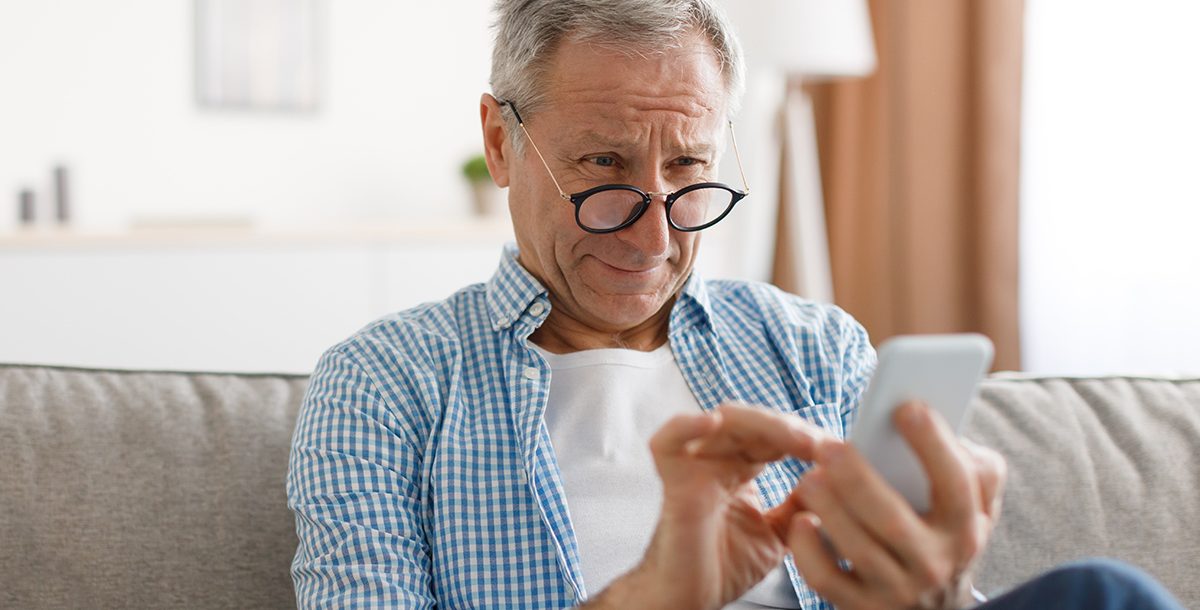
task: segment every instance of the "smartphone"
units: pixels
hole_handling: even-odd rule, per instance
[[[858,416],[852,428],[850,441],[887,482],[902,494],[919,514],[930,509],[929,481],[919,460],[893,424],[892,417],[895,408],[908,401],[922,401],[941,414],[957,433],[978,390],[979,383],[991,366],[994,346],[986,336],[975,334],[898,336],[887,341],[878,349],[878,364],[860,403]]]

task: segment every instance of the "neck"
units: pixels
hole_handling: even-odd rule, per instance
[[[561,312],[562,308],[556,306],[555,299],[551,294],[551,312],[541,326],[531,334],[530,340],[540,347],[552,353],[568,353],[590,349],[613,348],[631,349],[641,351],[653,351],[668,341],[669,317],[674,301],[673,297],[654,315],[636,326],[626,329],[599,329],[592,327]]]

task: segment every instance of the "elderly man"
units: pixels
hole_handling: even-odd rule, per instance
[[[288,487],[300,542],[293,568],[300,606],[314,606],[689,608],[955,607],[972,603],[967,575],[997,517],[1004,466],[997,454],[958,442],[935,415],[909,404],[896,421],[930,472],[934,509],[919,516],[843,441],[875,359],[863,329],[837,307],[814,304],[761,284],[704,281],[692,271],[702,231],[732,212],[749,187],[715,183],[718,160],[728,145],[737,153],[730,120],[741,85],[741,58],[730,29],[708,0],[501,0],[492,73],[493,95],[483,95],[480,108],[487,163],[496,182],[507,187],[516,238],[490,282],[378,321],[326,353],[314,374],[294,439]],[[1053,588],[1083,607],[1103,607],[1075,590],[1101,580],[1139,581],[1128,569],[1088,567],[1061,571],[991,603],[1016,608],[1016,595],[1038,600],[1033,607],[1064,607],[1062,599],[1044,597]],[[1126,595],[1148,600],[1154,585],[1125,586]]]

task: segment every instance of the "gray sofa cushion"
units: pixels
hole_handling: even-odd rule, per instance
[[[291,432],[306,382],[306,377],[98,371],[0,365],[0,607],[11,608],[248,608],[295,607],[288,567],[296,546],[292,516],[287,507],[284,486]]]
[[[0,608],[126,607],[259,608],[295,606],[288,569],[297,542],[284,488],[290,437],[307,379],[302,376],[202,374],[101,371],[0,365]],[[1134,562],[1160,578],[1189,607],[1200,607],[1200,585],[1195,564],[1200,552],[1200,380],[1116,378],[1074,379],[988,379],[964,433],[1003,452],[1011,467],[1004,515],[978,574],[983,589],[994,592],[1067,560],[1102,554]]]
[[[1010,473],[1003,517],[978,573],[984,590],[1002,589],[1065,561],[1091,556],[1109,556],[1132,562],[1156,576],[1189,607],[1200,607],[1200,436],[1200,380],[1116,377],[1081,379],[1045,378],[990,379],[982,386],[981,399],[966,425],[965,436],[1000,450],[1008,460]]]

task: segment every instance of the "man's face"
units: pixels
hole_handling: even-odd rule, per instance
[[[568,41],[560,46],[549,72],[549,101],[543,110],[525,118],[528,131],[566,194],[576,193],[601,184],[632,184],[647,192],[671,192],[698,182],[715,180],[719,152],[724,139],[725,96],[719,64],[709,45],[697,36],[681,48],[650,57],[636,57]],[[595,330],[615,333],[638,326],[666,306],[682,287],[692,269],[700,234],[674,231],[667,222],[663,197],[657,197],[642,217],[631,226],[611,234],[589,234],[576,225],[573,205],[563,200],[532,146],[527,142],[522,156],[512,158],[508,174],[510,207],[522,264],[551,290],[556,310]]]

